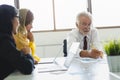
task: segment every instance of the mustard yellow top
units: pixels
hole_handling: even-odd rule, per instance
[[[40,60],[40,59],[35,53],[35,51],[36,47],[34,42],[30,42],[27,38],[26,35],[25,35],[18,33],[15,35],[14,36],[14,37],[16,44],[17,49],[20,50],[25,47],[26,47],[26,46],[31,48],[31,54],[35,61],[36,60],[38,63]]]

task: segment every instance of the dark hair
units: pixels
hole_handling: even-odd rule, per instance
[[[2,4],[4,5],[0,5],[0,33],[3,33],[10,34],[11,36],[13,27],[12,20],[15,19],[13,18],[17,16],[17,12],[18,13],[16,8],[10,5]]]
[[[26,26],[31,23],[32,23],[34,18],[33,14],[29,9],[26,16],[25,25]]]

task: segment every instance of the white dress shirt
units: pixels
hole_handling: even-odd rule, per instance
[[[95,48],[101,51],[103,51],[102,46],[100,42],[98,32],[96,28],[91,28],[90,32],[86,35],[87,37],[87,50],[92,50],[90,49]],[[71,46],[73,42],[80,42],[79,49],[78,53],[77,51],[78,57],[81,50],[83,50],[84,40],[84,36],[86,36],[82,34],[78,31],[80,30],[76,28],[74,29],[68,34],[67,39],[67,46],[68,44],[67,49],[69,53],[70,46]]]

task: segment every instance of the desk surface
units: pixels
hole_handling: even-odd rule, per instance
[[[82,63],[78,61],[75,60],[77,59],[73,60],[73,61],[71,65],[68,70],[69,71],[61,71],[53,72],[39,73],[38,70],[38,65],[39,65],[41,64],[36,65],[36,67],[32,74],[30,75],[24,75],[19,72],[15,72],[13,73],[4,80],[114,80],[112,76],[112,79],[110,79],[111,77],[109,75],[109,70],[107,62],[107,60],[105,57],[104,59],[89,66],[90,70],[84,71],[86,72],[82,71],[84,69],[81,69],[83,66],[81,67],[79,66],[84,63]],[[63,58],[61,59],[60,57],[60,60],[63,60]],[[86,65],[84,65],[85,68],[86,66]],[[88,67],[88,63],[87,66]],[[116,78],[115,80],[117,80]]]

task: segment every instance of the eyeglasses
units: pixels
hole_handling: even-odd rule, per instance
[[[19,18],[19,16],[17,14],[15,17]]]
[[[18,18],[19,18],[19,14],[18,14],[16,15],[14,16]]]
[[[84,23],[80,23],[80,25],[85,26],[90,26],[91,24],[90,22],[89,24],[82,22]]]

